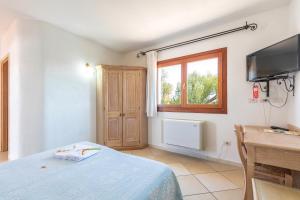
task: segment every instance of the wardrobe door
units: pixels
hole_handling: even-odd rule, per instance
[[[140,83],[141,72],[137,70],[124,70],[123,73],[123,146],[132,146],[139,145],[140,143],[140,114],[139,116],[140,110],[140,98],[139,98],[141,94],[140,88],[141,82]]]
[[[104,89],[103,93],[104,97],[104,113],[105,111],[104,120],[104,129],[105,145],[112,147],[122,146],[122,70],[105,70],[104,75]]]

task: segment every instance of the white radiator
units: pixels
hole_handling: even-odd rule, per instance
[[[202,121],[182,120],[168,119],[164,119],[163,122],[163,139],[166,144],[179,146],[196,149],[201,150],[202,148],[202,140],[203,132],[202,128],[204,122]]]

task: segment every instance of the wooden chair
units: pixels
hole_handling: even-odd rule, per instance
[[[254,176],[261,179],[266,180],[284,185],[292,187],[292,180],[291,171],[286,169],[276,167],[257,163],[255,166],[255,171]],[[236,134],[238,152],[243,166],[244,176],[245,177],[246,177],[247,165],[247,151],[246,147],[244,143],[244,131],[242,126],[240,125],[234,125]],[[246,180],[245,178],[244,180],[244,199],[246,198],[245,195],[245,191],[246,187],[252,187],[247,185]]]
[[[240,125],[234,125],[235,129],[236,136],[237,140],[237,146],[239,155],[242,163],[244,178],[244,186],[243,191],[244,195],[244,199],[246,199],[246,191],[247,183],[246,179],[247,163],[247,152],[246,147],[243,141],[244,141],[244,134],[243,127]]]

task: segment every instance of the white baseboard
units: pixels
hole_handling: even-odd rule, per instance
[[[178,147],[167,145],[169,146],[165,146],[155,145],[149,144],[150,147],[156,148],[162,150],[171,152],[179,154],[188,156],[202,159],[210,161],[214,161],[222,163],[227,164],[233,165],[238,167],[242,167],[241,163],[236,162],[232,161],[224,160],[225,159],[216,158],[204,155],[198,152],[191,151],[191,150]]]

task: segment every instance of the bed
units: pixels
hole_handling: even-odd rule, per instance
[[[37,154],[21,159],[0,165],[0,200],[147,200],[182,200],[182,195],[177,180],[173,172],[164,164],[154,161],[118,152],[110,148],[90,143],[84,143],[96,146],[101,147],[101,151],[92,157],[79,162],[63,160],[58,160],[53,157],[54,150]]]

